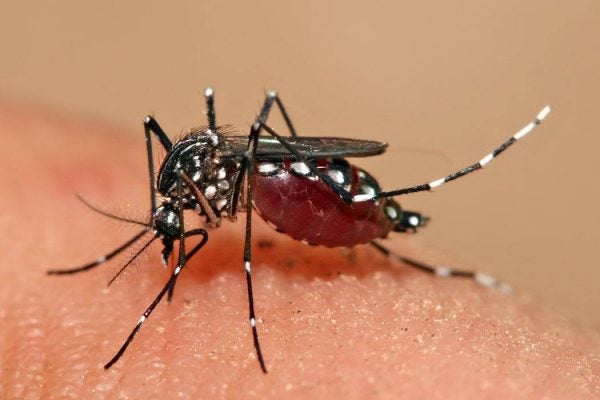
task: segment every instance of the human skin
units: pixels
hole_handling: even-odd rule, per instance
[[[181,273],[172,303],[161,302],[124,355],[109,371],[103,369],[171,273],[160,265],[158,244],[108,289],[105,285],[127,256],[89,272],[67,276],[46,276],[47,268],[72,267],[94,259],[133,236],[135,228],[106,220],[79,203],[73,194],[80,193],[95,204],[106,204],[109,209],[133,202],[140,211],[149,203],[143,134],[126,136],[110,125],[76,120],[48,111],[0,102],[1,217],[0,310],[0,398],[14,399],[292,398],[475,399],[485,398],[584,399],[600,398],[599,363],[600,338],[597,332],[578,327],[539,306],[520,293],[506,295],[462,279],[437,278],[387,259],[366,245],[351,250],[310,247],[271,230],[255,215],[253,273],[259,332],[269,374],[262,374],[256,359],[247,318],[247,301],[242,256],[244,219],[209,232],[210,241]],[[445,264],[448,260],[419,249],[417,236],[397,235],[384,242],[406,255]],[[196,226],[200,221],[189,216],[187,225]]]

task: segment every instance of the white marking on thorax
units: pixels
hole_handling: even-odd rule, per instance
[[[228,203],[227,199],[218,199],[216,203],[216,207],[219,211],[223,209],[227,204]]]
[[[195,167],[200,168],[198,167],[202,167],[201,166],[200,156],[199,155],[195,155],[194,157],[193,155],[193,159]]]
[[[210,129],[209,130],[208,128],[206,132],[210,141],[212,146],[215,147],[219,144],[219,138],[217,134]]]
[[[218,180],[217,186],[220,191],[225,191],[229,189],[230,187],[230,185],[228,181],[226,180],[220,180],[219,182]]]
[[[209,200],[213,199],[217,191],[217,189],[214,185],[210,185],[208,186],[207,186],[204,192],[205,197]]]
[[[170,225],[171,224],[174,222],[175,218],[175,214],[173,213],[169,213],[167,216],[167,221]]]

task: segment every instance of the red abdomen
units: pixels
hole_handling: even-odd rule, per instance
[[[384,237],[399,223],[401,212],[399,205],[392,200],[386,199],[371,200],[347,204],[328,186],[312,174],[303,163],[260,163],[253,175],[254,197],[254,207],[261,216],[279,231],[287,234],[297,240],[305,241],[311,244],[332,247],[344,246],[348,247],[368,242],[377,238]],[[353,195],[380,191],[377,181],[369,175],[341,159],[318,160],[318,167],[320,171],[328,174],[335,182]]]

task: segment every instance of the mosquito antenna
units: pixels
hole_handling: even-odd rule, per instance
[[[145,251],[148,247],[158,236],[155,235],[136,252],[120,269],[110,280],[107,284],[107,286],[110,286],[124,271],[139,255]]]
[[[383,197],[390,197],[423,191],[429,191],[453,180],[460,178],[477,170],[481,169],[509,147],[535,129],[545,118],[550,112],[550,107],[546,106],[538,113],[535,119],[520,130],[509,139],[503,143],[490,153],[477,162],[461,170],[457,171],[442,178],[423,184],[391,191],[387,191],[376,193],[362,194],[354,196],[353,201],[357,202],[370,200]]]
[[[128,218],[119,216],[108,212],[101,209],[95,206],[90,203],[79,194],[76,194],[76,196],[82,203],[93,211],[98,213],[109,218],[117,220],[128,223],[144,226],[148,226],[149,224],[143,222]]]

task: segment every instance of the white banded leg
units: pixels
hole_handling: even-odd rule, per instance
[[[495,289],[507,294],[511,292],[512,288],[506,283],[500,282],[491,276],[480,272],[460,270],[444,266],[432,266],[413,259],[402,256],[391,251],[376,241],[371,241],[371,243],[378,251],[387,256],[396,259],[403,263],[427,273],[442,277],[460,277],[472,279],[481,285],[486,287]]]
[[[457,171],[442,178],[423,184],[396,190],[382,192],[374,194],[363,194],[354,196],[353,201],[356,202],[371,200],[375,198],[386,197],[390,197],[412,193],[431,190],[451,181],[462,177],[484,167],[500,154],[516,142],[524,137],[535,129],[546,117],[550,112],[550,107],[546,106],[538,113],[535,119],[520,130],[509,139],[477,162],[461,170]]]
[[[217,132],[216,118],[216,114],[214,104],[214,89],[210,88],[206,88],[204,93],[206,105],[206,112],[208,123],[208,128],[213,132]]]
[[[108,369],[118,361],[124,353],[146,320],[148,318],[170,288],[174,285],[177,278],[189,259],[199,250],[204,246],[208,239],[207,231],[201,229],[197,229],[186,232],[184,230],[184,217],[183,208],[181,205],[178,210],[180,225],[180,231],[178,236],[179,246],[178,263],[170,278],[151,304],[147,308],[123,344],[115,355],[103,368]],[[202,235],[203,239],[187,254],[185,248],[185,238],[197,234]],[[182,199],[183,189],[183,185],[180,173],[177,176],[177,191],[179,199]]]
[[[202,235],[203,239],[186,255],[184,261],[175,268],[169,280],[162,289],[151,304],[147,308],[138,321],[134,328],[125,341],[119,350],[115,355],[103,368],[108,369],[119,360],[133,340],[135,336],[139,331],[146,320],[148,318],[167,292],[172,286],[185,265],[194,254],[204,246],[208,239],[208,236],[206,231],[202,229],[196,229],[191,231],[186,232],[185,236],[187,237],[195,235]]]
[[[253,338],[253,342],[260,367],[264,374],[268,373],[262,352],[256,324],[256,317],[253,292],[251,263],[252,255],[252,220],[253,208],[252,204],[253,196],[253,191],[252,176],[254,169],[254,157],[256,153],[258,141],[258,132],[256,131],[254,136],[250,136],[249,149],[244,157],[245,161],[247,178],[246,179],[247,190],[246,191],[246,228],[244,246],[244,264],[247,287],[248,302],[249,310],[249,322]]]

